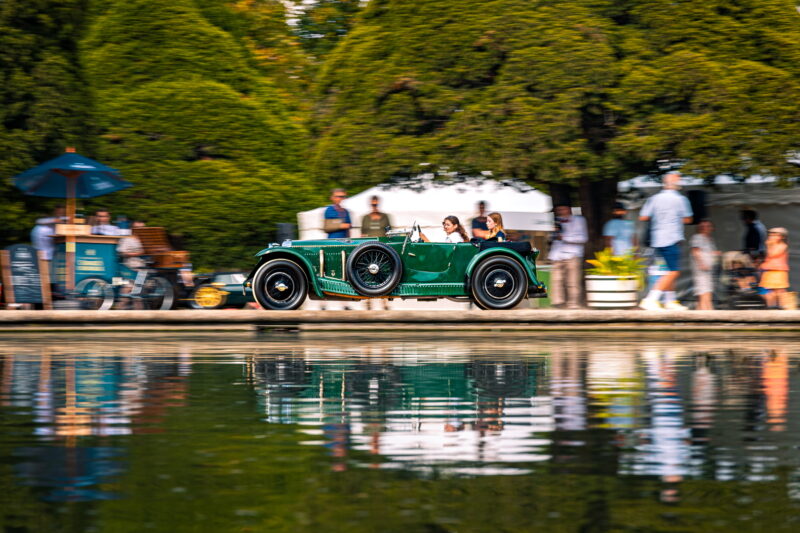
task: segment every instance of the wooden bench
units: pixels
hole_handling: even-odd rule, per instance
[[[145,251],[145,255],[151,256],[154,261],[154,267],[159,268],[181,268],[190,265],[189,251],[179,251],[173,250],[164,227],[142,227],[133,229],[133,233],[140,241]]]

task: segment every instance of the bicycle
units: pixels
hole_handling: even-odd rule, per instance
[[[123,300],[127,300],[125,307],[144,310],[166,310],[171,309],[175,301],[175,290],[173,284],[165,278],[159,275],[157,270],[147,268],[137,270],[131,269],[123,265],[119,265],[118,276],[113,277],[111,283],[101,278],[92,277],[84,279],[75,286],[73,298],[79,302],[82,309],[95,310],[108,310]],[[131,290],[125,291],[126,287]]]

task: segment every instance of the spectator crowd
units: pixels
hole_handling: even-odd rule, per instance
[[[723,253],[716,247],[713,223],[707,219],[698,220],[687,197],[680,193],[680,173],[670,172],[664,176],[662,190],[648,199],[640,209],[637,221],[631,220],[625,203],[615,202],[611,218],[602,229],[603,244],[616,256],[638,257],[644,259],[648,282],[639,308],[652,311],[688,309],[684,304],[693,302],[696,310],[711,310],[722,303],[730,308],[795,308],[794,294],[789,292],[789,262],[788,231],[782,227],[766,228],[753,209],[741,210],[741,219],[744,227],[741,249]],[[549,246],[550,280],[548,286],[552,307],[580,310],[584,305],[584,289],[585,251],[589,242],[587,220],[564,202],[553,206],[553,230],[548,239]],[[456,216],[448,215],[443,220],[444,242],[454,243],[485,240],[507,240],[501,213],[487,213],[487,203],[482,201],[477,204],[477,214],[464,226]],[[345,189],[333,189],[330,204],[324,212],[323,228],[329,238],[348,238],[354,228],[350,213],[341,203],[347,196]],[[370,199],[370,212],[362,218],[360,228],[362,237],[384,237],[392,226],[390,215],[380,211],[380,198],[374,195]],[[683,271],[691,281],[691,290],[678,293],[679,279]],[[685,225],[696,225],[696,232],[686,242]],[[424,233],[419,236],[425,242],[431,241]]]

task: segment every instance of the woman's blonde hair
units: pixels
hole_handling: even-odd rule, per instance
[[[486,238],[490,239],[496,236],[500,231],[504,231],[503,222],[501,214],[496,212],[493,212],[486,215],[494,221],[495,225],[493,229],[489,231],[489,233]]]

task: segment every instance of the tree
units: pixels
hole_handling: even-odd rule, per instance
[[[67,145],[82,146],[82,132],[86,130],[87,99],[77,63],[76,40],[84,21],[85,0],[5,0],[0,7],[0,151],[3,155],[0,162],[0,243],[26,242],[35,217],[42,215],[53,202],[24,196],[12,186],[8,178],[62,152]]]
[[[311,129],[317,139],[313,165],[317,178],[359,189],[384,180],[394,174],[414,173],[420,163],[432,163],[467,172],[488,171],[550,186],[555,197],[576,192],[598,246],[600,230],[609,213],[618,180],[654,170],[665,160],[680,164],[686,172],[707,177],[723,172],[743,176],[765,172],[788,179],[796,171],[786,158],[797,150],[800,128],[798,116],[800,40],[794,3],[787,0],[711,0],[704,2],[653,0],[555,0],[533,3],[522,0],[431,0],[410,3],[399,0],[372,0],[360,15],[358,24],[327,59],[318,82],[318,101]]]
[[[301,174],[303,167],[302,153],[305,134],[288,113],[289,108],[271,82],[256,69],[248,49],[230,33],[209,22],[191,0],[154,3],[144,0],[123,0],[109,4],[92,23],[81,45],[86,75],[94,94],[96,123],[98,127],[97,158],[119,169],[136,187],[96,201],[152,225],[162,225],[181,238],[198,268],[249,267],[251,254],[271,239],[276,222],[293,221],[295,212],[322,200]]]

